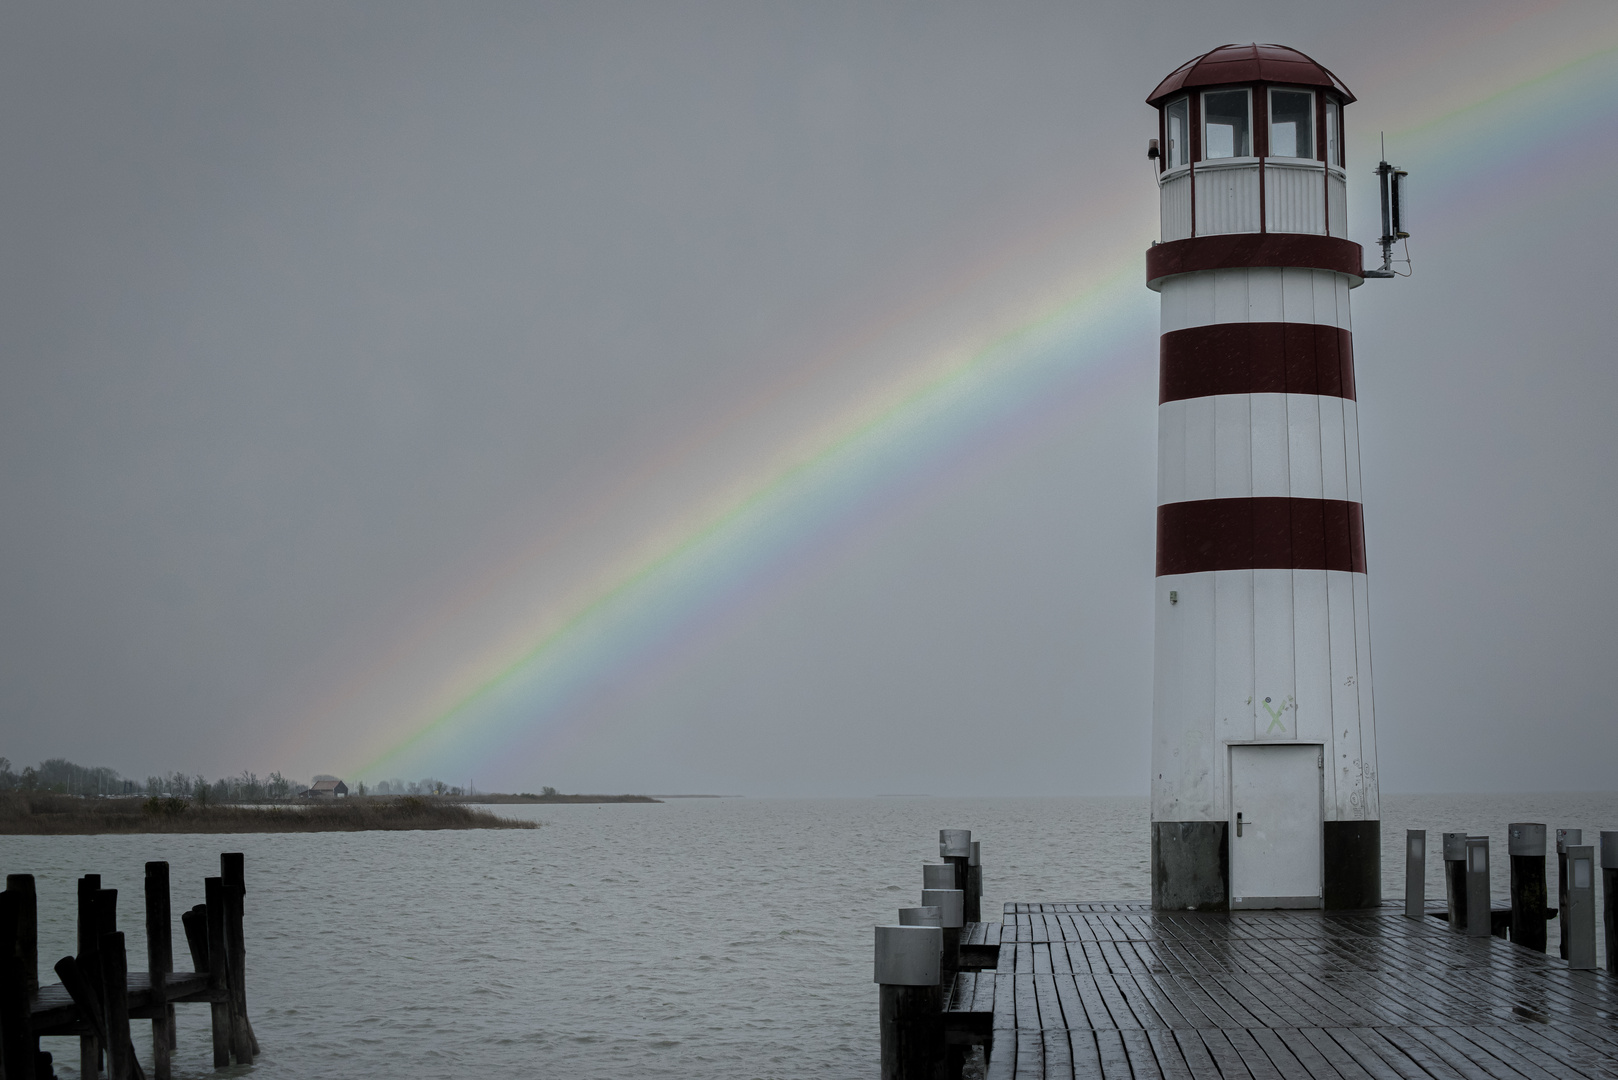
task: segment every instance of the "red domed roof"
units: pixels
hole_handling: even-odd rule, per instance
[[[1356,98],[1335,75],[1306,55],[1289,47],[1272,44],[1232,44],[1219,47],[1184,64],[1163,80],[1147,99],[1147,103],[1156,106],[1165,98],[1183,88],[1261,82],[1332,88],[1341,95],[1345,104]]]

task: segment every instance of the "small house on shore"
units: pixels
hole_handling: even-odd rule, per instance
[[[321,780],[315,782],[303,795],[307,798],[329,798],[342,797],[348,795],[350,789],[340,780]]]

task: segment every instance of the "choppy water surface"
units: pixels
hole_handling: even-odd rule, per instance
[[[35,873],[40,896],[42,969],[74,948],[74,879],[92,871],[117,890],[133,969],[145,966],[141,908],[143,862],[167,858],[173,870],[176,958],[186,956],[177,913],[202,899],[202,878],[217,874],[220,850],[246,852],[249,1007],[265,1054],[250,1072],[268,1077],[436,1076],[677,1077],[843,1077],[875,1074],[877,993],[869,980],[871,926],[919,897],[919,862],[935,860],[938,827],[970,827],[985,846],[985,913],[993,918],[1004,900],[1147,899],[1148,811],[1145,799],[893,799],[857,800],[678,800],[657,804],[496,807],[498,812],[544,821],[540,830],[223,836],[0,837],[4,871]],[[1595,830],[1618,827],[1618,797],[1610,795],[1384,797],[1385,894],[1402,895],[1404,828],[1427,828],[1434,853],[1441,831],[1463,829],[1496,837],[1496,891],[1505,898],[1504,823],[1518,819]],[[177,1075],[212,1076],[205,1007],[182,1007]],[[47,1039],[62,1076],[76,1076],[76,1043]],[[1435,853],[1428,894],[1441,896]]]

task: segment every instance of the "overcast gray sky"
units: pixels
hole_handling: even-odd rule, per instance
[[[912,371],[930,330],[957,342],[1015,326],[1070,283],[1113,267],[1136,282],[1157,212],[1143,145],[1156,129],[1143,97],[1174,66],[1225,41],[1282,41],[1331,66],[1361,98],[1347,113],[1355,238],[1370,242],[1375,133],[1414,175],[1416,276],[1354,293],[1381,779],[1386,790],[1609,789],[1618,749],[1611,676],[1618,636],[1618,584],[1601,562],[1618,531],[1618,374],[1611,253],[1618,248],[1618,17],[1605,2],[947,4],[78,3],[8,3],[0,16],[0,747],[17,764],[59,755],[124,771],[431,773],[490,787],[816,794],[1144,792],[1150,715],[1156,356],[1154,299],[1140,283],[1110,313],[1121,340],[1048,407],[1014,411],[988,434],[947,437],[835,526],[818,525],[745,596],[666,627],[663,647],[617,652],[583,691],[531,713],[535,737],[466,733],[438,758],[378,757],[483,674],[476,664],[656,552],[661,529],[824,420]]]

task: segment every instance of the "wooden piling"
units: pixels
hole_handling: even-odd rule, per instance
[[[0,1064],[6,1077],[27,1077],[31,1080],[37,1067],[38,1039],[33,1035],[30,1015],[30,997],[19,956],[19,943],[24,922],[22,897],[8,888],[0,897]]]
[[[17,897],[16,962],[25,988],[31,995],[39,990],[37,935],[37,900],[34,876],[29,874],[7,875],[5,891]]]
[[[966,888],[966,906],[965,919],[969,922],[981,922],[982,872],[979,841],[973,840],[970,845],[971,853],[968,862],[968,872]]]
[[[1567,867],[1566,849],[1570,845],[1578,845],[1582,843],[1582,829],[1557,828],[1556,833],[1556,847],[1558,875],[1559,955],[1565,961],[1568,957],[1568,922],[1566,913],[1568,904]]]
[[[1466,833],[1448,832],[1443,834],[1443,849],[1445,892],[1449,927],[1455,932],[1464,933],[1466,929],[1468,909],[1467,903],[1465,862],[1466,856]]]
[[[228,951],[226,942],[223,880],[217,876],[205,879],[208,987],[211,1012],[213,1061],[215,1068],[222,1068],[231,1064],[233,1026],[228,973]]]
[[[874,980],[880,987],[879,1019],[881,1052],[880,1073],[882,1080],[944,1080],[945,1040],[940,960],[943,932],[935,926],[877,926],[875,942],[876,947]]]
[[[1548,903],[1546,873],[1546,826],[1541,823],[1513,823],[1508,826],[1508,850],[1510,866],[1511,939],[1514,943],[1542,952],[1546,951],[1547,937]]]
[[[167,1001],[167,976],[173,972],[172,921],[170,906],[169,865],[161,861],[145,863],[145,891],[148,976],[151,989],[151,1005],[160,1011],[152,1020],[153,1071],[155,1080],[169,1080],[171,1073],[171,1052],[175,1046],[175,1007]]]
[[[138,1080],[142,1073],[135,1057],[131,1036],[128,997],[127,960],[123,933],[114,931],[100,936],[98,947],[101,970],[102,994],[104,1002],[107,1072],[109,1080]]]
[[[208,963],[207,908],[205,904],[200,904],[181,914],[181,920],[192,962],[192,970],[198,972],[208,972]]]
[[[95,914],[95,895],[101,890],[100,874],[86,874],[77,881],[77,944],[76,954],[81,974],[99,1008],[100,998],[100,968],[96,941],[98,936]],[[80,1035],[80,1071],[85,1080],[94,1080],[100,1073],[101,1043],[94,1034]]]
[[[250,1063],[260,1050],[247,1012],[244,916],[245,881],[244,854],[238,853],[221,853],[221,874],[223,881],[226,921],[226,940],[229,959],[229,984],[231,992],[234,1025],[233,1042],[247,1054],[246,1063]]]
[[[1605,971],[1618,976],[1618,831],[1602,831],[1599,838],[1603,885],[1603,921],[1605,933]]]
[[[923,889],[921,901],[923,906],[936,906],[940,908],[940,926],[942,930],[941,968],[945,985],[950,984],[959,968],[959,946],[964,920],[964,897],[960,890]]]

